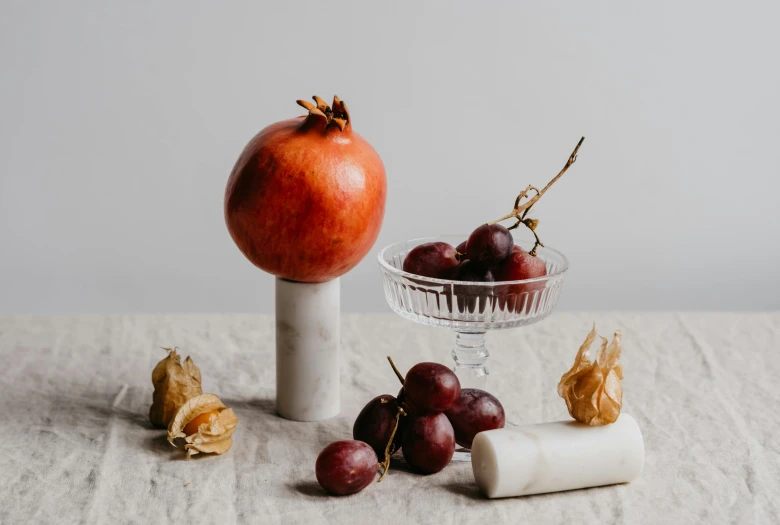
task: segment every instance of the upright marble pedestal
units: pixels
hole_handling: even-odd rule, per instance
[[[336,416],[340,411],[339,344],[340,320],[340,280],[336,279],[325,283],[305,283],[293,282],[276,278],[276,411],[284,418],[299,421],[318,421]]]

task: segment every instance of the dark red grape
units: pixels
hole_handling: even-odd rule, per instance
[[[479,308],[479,312],[482,313],[491,299],[489,296],[490,291],[480,286],[466,285],[455,285],[452,290],[457,299],[457,307],[459,312],[464,313],[468,312],[472,313]],[[453,272],[453,279],[459,281],[482,282],[494,282],[494,277],[492,271],[488,268],[480,266],[468,260],[462,262]]]
[[[449,409],[445,413],[453,427],[456,441],[461,447],[471,448],[472,442],[477,433],[504,427],[505,423],[505,413],[503,407],[497,398],[489,393],[479,389],[469,388],[463,388],[457,402]]]
[[[512,253],[514,243],[513,238],[508,229],[499,224],[488,225],[484,224],[474,230],[468,238],[466,246],[466,253],[469,260],[480,265],[487,266],[495,265],[499,263]]]
[[[453,427],[444,413],[428,413],[413,417],[409,420],[404,431],[402,443],[402,449],[405,460],[414,470],[426,474],[431,474],[441,471],[450,461],[455,451],[455,439]]]
[[[495,275],[496,281],[509,281],[529,279],[547,275],[547,270],[544,262],[539,256],[534,256],[527,252],[514,252],[501,263]]]
[[[453,270],[452,277],[455,280],[461,281],[484,282],[494,282],[494,276],[490,269],[479,265],[469,260],[464,260]]]
[[[398,407],[397,399],[390,395],[380,395],[371,400],[362,410],[355,420],[353,427],[353,438],[366,443],[372,447],[378,457],[384,460],[385,449],[395,426]],[[394,444],[390,451],[391,454],[401,448],[401,439],[403,426],[407,418],[402,417],[399,422],[399,427],[393,440]]]
[[[442,364],[429,362],[415,364],[406,374],[403,389],[410,402],[420,410],[425,411],[442,412],[454,405],[460,395],[460,382],[452,370]]]
[[[547,275],[546,265],[542,259],[527,252],[517,252],[511,254],[500,266],[497,271],[497,281],[510,281],[530,279]],[[499,308],[510,311],[523,312],[529,312],[537,294],[546,287],[544,282],[536,282],[532,283],[520,283],[503,288],[498,296]]]
[[[461,261],[467,260],[466,249],[467,241],[462,241],[456,248],[456,252],[462,254]],[[520,246],[515,244],[512,250],[514,252],[519,252],[524,251]]]
[[[448,244],[443,242],[433,242],[420,245],[412,249],[405,258],[403,264],[403,271],[421,276],[435,278],[448,278],[451,272],[458,264],[455,248]]]
[[[318,481],[324,489],[335,495],[347,495],[361,491],[373,482],[378,470],[378,459],[373,449],[367,444],[361,441],[353,440],[336,441],[327,446],[319,455],[316,461],[315,473]]]

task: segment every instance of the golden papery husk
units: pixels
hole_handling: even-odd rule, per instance
[[[238,419],[232,409],[226,407],[215,394],[203,394],[190,399],[182,405],[171,422],[168,429],[168,441],[175,446],[183,439],[188,458],[199,453],[223,454],[232,446],[232,438]],[[219,411],[217,415],[212,415],[209,422],[201,424],[196,433],[188,436],[183,431],[189,422],[200,415],[215,410]]]
[[[601,337],[602,343],[594,363],[589,360],[589,349],[597,335],[595,325],[578,351],[573,365],[570,370],[563,375],[558,385],[558,393],[565,400],[570,415],[577,421],[593,426],[610,424],[617,420],[622,406],[622,387],[620,382],[623,378],[622,370],[619,360],[622,351],[621,332],[617,330],[608,346],[606,338]]]
[[[149,416],[152,424],[158,427],[166,428],[180,407],[189,399],[202,393],[200,370],[194,363],[190,357],[186,358],[183,364],[175,348],[164,348],[169,354],[157,364],[152,373],[152,382],[154,386],[153,402],[150,408]]]

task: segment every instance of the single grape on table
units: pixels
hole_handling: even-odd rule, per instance
[[[315,471],[317,479],[321,486],[333,495],[346,495],[356,493],[367,487],[375,479],[378,468],[378,461],[376,453],[369,445],[361,441],[353,440],[336,441],[328,446],[319,454],[316,462]]]

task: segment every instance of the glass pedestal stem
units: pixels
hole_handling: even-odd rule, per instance
[[[486,391],[488,379],[488,372],[485,364],[490,354],[485,345],[485,332],[462,332],[458,331],[456,337],[455,346],[452,351],[452,356],[456,364],[454,370],[460,381],[462,388],[478,388]]]

